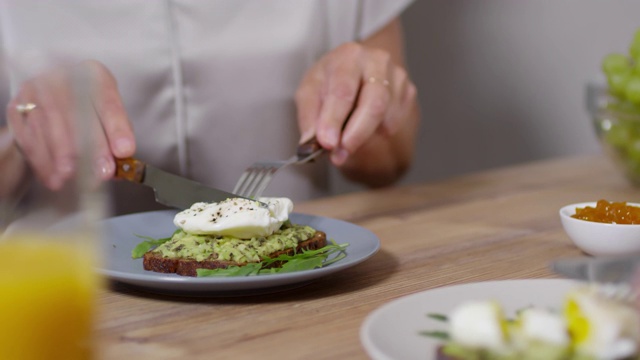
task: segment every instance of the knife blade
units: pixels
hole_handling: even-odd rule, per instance
[[[560,259],[552,262],[550,266],[552,271],[569,278],[591,282],[608,283],[627,283],[633,280],[637,273],[638,266],[640,265],[640,257],[636,256],[628,256],[623,257],[603,258],[591,258],[585,257]]]
[[[154,191],[156,201],[164,205],[181,209],[186,209],[191,207],[194,203],[201,202],[218,202],[226,199],[240,196],[227,192],[218,189],[210,188],[199,183],[167,172],[133,158],[127,158],[125,159],[116,159],[116,173],[115,178],[129,181],[151,187]]]

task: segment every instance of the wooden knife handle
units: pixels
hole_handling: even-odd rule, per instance
[[[318,150],[322,149],[315,136],[303,143],[298,145],[296,153],[299,159],[304,158],[310,155]]]
[[[115,178],[140,183],[144,180],[145,169],[145,165],[143,162],[133,158],[126,158],[124,159],[115,159],[116,163],[116,173]]]

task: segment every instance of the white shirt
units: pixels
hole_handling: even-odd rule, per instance
[[[95,59],[105,64],[115,75],[136,136],[138,158],[171,172],[191,178],[211,186],[230,191],[245,168],[257,160],[286,159],[294,153],[299,137],[293,96],[304,73],[325,53],[343,43],[366,38],[401,13],[412,0],[165,0],[161,1],[139,0],[0,0],[0,44],[3,48],[5,64],[9,64],[10,93],[14,95],[21,81],[39,71],[59,63]],[[297,201],[323,195],[328,191],[326,164],[321,163],[287,168],[278,173],[264,194],[270,196],[285,196]],[[138,191],[129,188],[128,201],[138,203],[144,200],[131,198]]]

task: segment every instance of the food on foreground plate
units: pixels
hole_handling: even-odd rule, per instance
[[[621,224],[640,224],[640,207],[629,205],[625,202],[610,202],[606,200],[599,200],[595,207],[587,206],[583,208],[576,208],[576,213],[570,217],[578,219],[595,222]]]
[[[423,332],[424,335],[445,339],[443,345],[438,348],[437,360],[623,360],[640,358],[640,319],[631,299],[607,297],[603,296],[603,290],[585,286],[574,289],[567,294],[562,312],[551,309],[535,307],[524,308],[518,312],[512,320],[507,318],[500,304],[492,301],[474,301],[459,305],[449,316],[435,315],[430,316],[448,322],[448,331]]]
[[[327,258],[330,254],[339,253],[331,262],[335,262],[345,256],[344,250],[348,244],[327,244],[326,234],[309,226],[293,224],[287,219],[294,208],[291,200],[284,198],[260,198],[260,202],[242,198],[231,198],[217,203],[196,203],[190,208],[175,215],[174,223],[178,228],[170,238],[160,239],[150,239],[138,245],[132,252],[132,258],[143,257],[143,269],[163,273],[174,273],[185,276],[213,276],[250,275],[268,272],[305,270],[328,265]]]

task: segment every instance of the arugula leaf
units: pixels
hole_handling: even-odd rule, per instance
[[[447,332],[443,331],[422,331],[418,333],[423,336],[426,336],[442,340],[449,340],[450,338],[449,334]]]
[[[446,315],[434,313],[430,313],[426,316],[432,319],[444,322],[446,322],[448,321],[448,317]]]
[[[436,331],[419,331],[419,335],[430,337],[442,340],[449,340],[450,336],[448,332],[444,331],[434,330]],[[426,316],[434,320],[444,322],[448,322],[448,317],[445,315],[437,313],[428,313]]]
[[[300,258],[293,259],[283,264],[279,272],[284,273],[319,268],[323,266],[323,261],[327,258],[324,256],[319,256],[317,257],[300,259]]]
[[[225,269],[196,269],[198,277],[213,276],[244,276],[294,272],[296,271],[309,270],[326,266],[345,257],[345,250],[349,245],[348,243],[338,244],[331,240],[331,244],[316,250],[304,250],[293,255],[288,255],[284,254],[273,258],[267,258],[258,263],[251,263],[240,267],[236,266],[232,266]],[[275,262],[281,262],[283,266],[277,267],[268,267]],[[328,256],[337,253],[339,254],[333,259],[327,261]]]
[[[327,258],[332,254],[338,252],[342,253],[337,256],[343,255],[339,258],[343,258],[347,255],[343,253],[349,245],[348,243],[341,244],[337,244],[334,240],[330,240],[331,244],[319,249],[313,250],[302,250],[302,252],[291,255],[283,254],[273,258],[267,258],[262,261],[266,266],[274,262],[283,262],[290,261],[294,259],[302,259],[315,257],[320,256],[325,258],[323,260]],[[336,262],[331,260],[330,263]],[[329,265],[327,264],[323,264],[324,266]]]
[[[141,258],[145,253],[154,248],[170,240],[173,235],[169,237],[157,239],[147,236],[140,235],[134,234],[139,238],[145,239],[146,240],[136,245],[132,250],[131,254],[133,259]],[[176,230],[175,234],[179,230]]]
[[[196,269],[197,275],[198,277],[217,276],[240,276],[257,275],[262,266],[260,263],[251,263],[244,266],[231,266],[227,268],[213,269]]]

